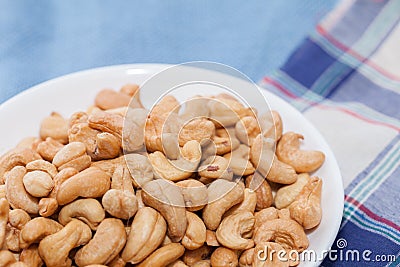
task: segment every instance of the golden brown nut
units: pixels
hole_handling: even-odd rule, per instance
[[[271,188],[268,182],[257,172],[255,174],[250,176],[246,178],[246,187],[255,191],[256,195],[256,205],[255,209],[257,210],[261,210],[270,207],[273,202],[273,197]]]
[[[211,258],[211,265],[214,267],[233,267],[238,266],[238,258],[235,252],[227,248],[221,247],[219,247],[212,253]]]
[[[30,244],[38,242],[47,236],[54,234],[61,230],[63,226],[57,222],[51,219],[40,217],[36,217],[25,224],[21,231],[20,236],[20,244],[21,248],[27,248]]]
[[[193,250],[186,250],[182,258],[182,259],[187,265],[191,266],[197,262],[208,259],[212,252],[211,247],[207,246],[208,245],[203,245],[203,246],[197,249]]]
[[[167,265],[175,261],[183,255],[185,251],[184,247],[178,243],[172,243],[160,248],[155,251],[148,257],[142,262],[137,266],[139,267],[162,267]]]
[[[48,137],[49,137],[60,142],[64,144],[68,143],[68,121],[65,119],[59,114],[55,112],[52,112],[50,116],[45,118],[42,122],[40,128],[40,137],[44,140]]]
[[[186,211],[186,216],[188,224],[185,235],[184,236],[181,242],[183,246],[187,249],[193,250],[199,248],[203,245],[206,240],[206,228],[203,221],[194,213]]]

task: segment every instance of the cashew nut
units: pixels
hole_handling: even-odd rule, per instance
[[[21,209],[15,209],[9,211],[9,216],[8,220],[11,226],[16,228],[20,230],[26,225],[26,223],[30,221],[31,219],[30,215],[25,211]]]
[[[250,176],[246,178],[246,187],[247,187],[252,190],[256,193],[256,210],[261,210],[270,207],[273,201],[273,197],[271,188],[268,182],[257,172],[255,174]]]
[[[4,266],[5,267],[9,266],[13,263],[17,262],[17,261],[13,253],[7,250],[0,250],[0,266]]]
[[[263,132],[263,136],[267,138],[271,138],[277,141],[281,138],[283,130],[283,125],[282,120],[278,112],[274,110],[273,109],[270,113],[266,113],[262,114],[259,118],[260,125]]]
[[[216,247],[220,246],[220,245],[216,237],[216,233],[213,231],[207,229],[206,232],[206,244],[209,246]]]
[[[47,236],[51,235],[58,232],[63,228],[61,224],[51,219],[40,217],[36,217],[25,224],[25,226],[21,229],[20,238],[20,248],[28,248],[30,244],[38,242]]]
[[[123,147],[124,151],[129,152],[137,151],[143,148],[144,144],[144,129],[148,113],[147,109],[139,108],[128,108],[124,122],[123,135]]]
[[[233,176],[233,172],[232,171],[229,167],[229,161],[226,159],[220,156],[214,156],[216,157],[211,156],[204,161],[199,168],[199,172],[198,172],[201,177],[214,179],[223,178],[221,179],[231,180]]]
[[[186,250],[182,258],[182,259],[188,266],[192,266],[197,262],[201,261],[202,260],[206,260],[210,255],[212,251],[210,246],[204,245],[203,246],[197,249],[193,250]]]
[[[172,243],[160,248],[155,251],[142,262],[136,266],[140,267],[163,267],[175,261],[183,255],[185,251],[184,247],[178,243]]]
[[[48,137],[50,137],[64,144],[68,143],[68,121],[64,119],[61,115],[55,112],[52,112],[50,116],[45,118],[42,122],[40,128],[40,137],[44,140]]]
[[[284,186],[278,189],[275,196],[274,203],[276,208],[280,209],[288,207],[295,199],[300,193],[303,188],[308,182],[310,180],[310,176],[306,173],[302,173],[297,176],[298,177],[296,181],[292,184]]]
[[[38,247],[38,245],[37,244],[33,244],[27,248],[23,249],[20,255],[20,259],[19,260],[24,263],[30,267],[39,267],[43,266],[44,263],[39,254]]]
[[[10,171],[5,175],[6,179],[6,196],[10,204],[10,206],[16,209],[20,208],[31,214],[36,214],[39,212],[38,199],[31,196],[25,189],[23,182],[23,178],[26,173],[25,167],[20,166],[16,166]]]
[[[29,162],[26,166],[27,171],[43,171],[47,173],[53,178],[58,174],[57,170],[55,166],[49,162],[44,160],[34,160],[36,161]]]
[[[187,222],[184,199],[179,187],[176,186],[162,179],[154,180],[144,185],[142,193],[142,198],[144,203],[149,206],[152,207],[160,212],[168,223],[168,232],[169,236],[174,243],[181,240],[185,234],[187,226]]]
[[[204,184],[197,180],[193,179],[188,179],[176,183],[176,185],[180,187],[185,202],[185,206],[188,211],[195,211],[200,210],[206,205],[208,201],[208,197],[207,188]]]
[[[7,200],[3,198],[1,199],[0,200],[0,248],[2,248],[5,240],[6,234],[6,228],[9,218],[9,204]]]
[[[5,174],[7,172],[17,166],[24,166],[30,162],[36,160],[41,159],[40,155],[31,149],[25,148],[16,148],[11,150],[2,156],[0,158],[0,184],[4,184],[6,179]]]
[[[131,100],[131,97],[127,94],[117,92],[111,89],[103,89],[96,95],[95,100],[95,105],[100,108],[104,110],[122,107],[128,106]]]
[[[121,220],[112,218],[107,218],[100,223],[95,234],[94,235],[92,240],[86,245],[77,252],[75,256],[75,261],[78,266],[85,266],[91,264],[107,264],[113,260],[119,253],[125,245],[126,239],[126,234],[125,230],[124,225]]]
[[[92,233],[89,227],[84,223],[78,220],[74,219],[58,232],[48,236],[43,239],[39,244],[39,253],[41,257],[44,261],[48,267],[66,267],[71,266],[72,260],[68,257],[70,251],[74,248],[85,244],[89,242],[92,236]]]
[[[253,261],[253,257],[255,250],[255,248],[251,248],[246,250],[240,255],[239,262],[239,266],[242,267],[252,267]]]
[[[102,204],[105,210],[111,215],[118,218],[124,219],[128,219],[133,216],[136,212],[138,208],[138,204],[133,187],[131,178],[129,172],[125,167],[119,166],[115,171],[112,180],[112,189],[108,190],[104,195],[102,199]]]
[[[279,218],[278,211],[275,207],[270,207],[261,210],[255,213],[255,223],[254,227],[255,229],[262,225],[264,221],[272,220],[277,219]]]
[[[54,198],[41,198],[39,201],[39,215],[43,217],[48,217],[54,214],[58,208],[58,203],[56,199]]]
[[[247,239],[242,237],[243,234],[251,232],[255,223],[255,219],[252,213],[248,211],[243,211],[228,216],[223,219],[216,232],[216,236],[219,243],[228,248],[236,250],[245,250],[250,248],[254,246],[254,241],[251,239]]]
[[[59,205],[64,205],[69,203],[79,197],[96,198],[102,196],[107,192],[110,187],[110,177],[106,173],[99,169],[95,167],[91,167],[71,177],[67,180],[62,183],[57,193],[56,197]]]
[[[257,202],[257,196],[256,192],[251,189],[245,187],[244,192],[244,198],[242,202],[234,206],[225,213],[224,216],[228,216],[237,213],[247,211],[252,213],[253,215],[255,210]]]
[[[51,176],[46,172],[42,171],[39,171],[35,170],[37,171],[32,171],[25,174],[23,178],[23,183],[26,190],[29,194],[35,197],[44,197],[48,195],[50,193],[54,186],[54,182]]]
[[[312,172],[318,169],[323,163],[325,159],[325,154],[319,151],[310,150],[308,151],[300,150],[300,139],[304,139],[303,135],[292,132],[286,132],[281,138],[277,146],[276,153],[279,159],[279,160],[292,166],[298,173],[303,172]]]
[[[45,160],[52,162],[52,161],[54,157],[61,148],[63,148],[63,144],[49,137],[44,141],[39,143],[36,150],[37,150],[37,153]]]
[[[148,157],[138,154],[129,154],[122,157],[122,160],[125,160],[128,168],[130,172],[133,179],[133,183],[135,187],[141,187],[146,183],[154,179],[153,169]],[[114,171],[113,169],[112,174]]]
[[[132,223],[131,228],[132,229],[129,234],[126,245],[121,255],[123,260],[131,263],[136,264],[144,260],[148,256],[161,244],[164,239],[166,232],[166,223],[163,217],[157,211],[152,208],[148,207],[144,207],[138,211]]]
[[[246,145],[251,146],[254,140],[257,136],[257,135],[261,133],[261,130],[257,120],[254,116],[248,116],[241,118],[236,124],[235,128],[236,132],[236,136],[240,141]]]
[[[264,221],[259,227],[255,229],[253,237],[256,244],[260,244],[262,242],[275,242],[280,244],[283,248],[288,249],[293,249],[301,252],[307,248],[309,244],[309,242],[303,228],[297,222],[293,220],[283,219],[274,219],[272,220]]]
[[[210,121],[205,118],[194,118],[186,123],[180,130],[178,137],[178,141],[180,146],[183,146],[188,142],[192,140],[196,140],[200,144],[202,140],[206,140],[209,139],[214,135],[215,129],[214,123]]]
[[[212,253],[211,258],[211,266],[216,267],[223,267],[238,266],[238,258],[235,252],[227,248],[222,247],[219,247]]]
[[[72,167],[80,171],[85,169],[90,166],[91,160],[90,156],[86,155],[86,147],[83,143],[79,142],[72,142],[59,150],[54,157],[52,163],[57,167],[59,171],[68,167]]]
[[[187,223],[188,223],[187,227],[186,232],[181,242],[183,246],[187,249],[192,250],[199,248],[203,245],[206,240],[206,228],[203,221],[194,213],[186,211]]]
[[[205,224],[209,230],[215,230],[219,225],[221,221],[223,214],[229,209],[235,205],[243,201],[244,197],[244,187],[243,183],[236,183],[227,181],[222,179],[218,179],[209,186],[207,190],[208,192],[209,204],[207,204],[203,210],[203,219]]]
[[[67,224],[75,218],[80,220],[86,223],[92,230],[96,230],[98,225],[103,221],[105,217],[105,213],[102,206],[96,199],[89,198],[87,199],[79,199],[63,207],[59,213],[58,217],[58,221],[63,225]]]
[[[290,216],[300,224],[306,229],[310,229],[316,227],[320,222],[322,217],[321,200],[322,180],[316,177],[312,177],[310,181],[305,185],[293,203],[290,204],[289,208],[290,212]]]

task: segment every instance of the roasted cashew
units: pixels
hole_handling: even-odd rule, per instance
[[[24,186],[23,182],[23,178],[26,173],[25,167],[20,166],[16,166],[10,171],[5,175],[6,181],[6,197],[10,204],[10,206],[16,209],[20,208],[31,214],[38,214],[39,210],[38,199],[29,195]]]
[[[191,267],[210,267],[211,265],[211,261],[209,260],[203,260],[199,261],[193,264]]]
[[[232,171],[229,167],[229,161],[226,159],[220,156],[214,156],[216,157],[211,156],[204,161],[202,163],[200,167],[199,165],[199,172],[198,172],[201,177],[213,179],[217,179],[221,178],[227,180],[231,180],[233,176],[233,172]]]
[[[184,237],[183,237],[181,242],[183,246],[187,249],[192,250],[199,248],[203,245],[206,240],[206,228],[203,221],[194,213],[186,211],[186,216],[188,224],[187,227]]]
[[[155,172],[158,176],[164,179],[172,181],[179,181],[187,178],[191,176],[194,171],[196,170],[201,158],[201,152],[200,145],[197,141],[193,140],[188,142],[183,146],[182,151],[182,155],[176,160],[169,161],[162,152],[158,151],[148,155]]]
[[[113,260],[119,253],[125,245],[126,241],[126,234],[125,230],[124,225],[121,220],[112,218],[107,218],[102,221],[99,225],[91,241],[77,252],[75,256],[75,261],[78,266],[85,266],[91,264],[107,264]],[[107,244],[106,246],[103,244]]]
[[[96,95],[95,100],[95,105],[100,108],[104,110],[116,108],[129,106],[130,100],[131,102],[131,97],[127,94],[115,91],[111,89],[103,89]]]
[[[246,187],[252,190],[256,193],[256,210],[261,210],[270,207],[273,201],[273,199],[272,190],[268,182],[257,172],[255,174],[250,176],[246,178],[245,183],[246,181]]]
[[[188,266],[192,266],[197,262],[208,259],[212,251],[210,246],[204,245],[203,246],[197,249],[193,250],[186,250],[182,258],[182,259]]]
[[[13,263],[17,262],[17,260],[12,252],[11,252],[7,250],[0,250],[0,266],[4,267],[8,267],[9,266]]]
[[[261,131],[258,121],[254,116],[247,116],[242,118],[237,122],[235,126],[236,136],[242,143],[248,146],[251,146],[254,140]]]
[[[143,106],[140,100],[140,89],[139,85],[135,84],[125,84],[120,88],[119,92],[127,95],[131,97],[130,107],[134,107],[138,106],[139,107],[143,107]]]
[[[47,161],[43,160],[39,159],[41,160],[37,160],[29,162],[26,166],[27,171],[43,171],[50,175],[52,179],[53,178],[57,175],[58,172],[57,169],[54,165]]]
[[[8,224],[6,227],[5,250],[6,249],[7,249],[13,252],[19,253],[21,250],[20,242],[19,240],[20,234],[20,230]]]
[[[51,219],[40,217],[36,217],[25,224],[21,230],[20,237],[20,248],[28,248],[30,244],[38,242],[47,236],[51,235],[58,232],[63,228],[61,224]]]
[[[254,241],[251,239],[242,238],[243,234],[251,232],[255,223],[255,219],[252,213],[248,211],[243,211],[228,216],[223,219],[216,232],[216,236],[219,243],[228,248],[236,250],[245,250],[250,248],[254,246]]]
[[[48,217],[54,214],[58,208],[58,203],[56,199],[54,198],[41,198],[39,201],[39,215],[43,217]]]
[[[36,244],[32,244],[34,245],[31,245],[27,248],[23,249],[20,255],[20,256],[19,260],[24,263],[30,267],[39,267],[43,266],[44,263],[39,254],[38,249],[38,245]]]
[[[56,154],[53,159],[52,163],[57,167],[59,171],[68,167],[72,167],[80,171],[85,169],[90,166],[91,160],[90,156],[86,155],[86,147],[83,143],[79,142],[72,142],[60,149]]]
[[[0,248],[2,248],[6,237],[6,228],[9,218],[9,204],[7,200],[3,198],[1,198],[0,201]]]
[[[207,190],[208,192],[209,204],[207,204],[203,210],[203,219],[206,226],[209,230],[213,230],[217,229],[221,221],[223,214],[232,207],[237,204],[243,201],[244,197],[244,187],[243,183],[236,183],[227,181],[222,179],[218,179],[209,186]]]
[[[50,193],[54,186],[54,182],[52,178],[47,172],[35,170],[30,172],[26,173],[23,178],[23,183],[26,190],[31,196],[36,197],[45,197]]]
[[[189,179],[181,181],[180,181],[175,184],[180,187],[185,202],[185,206],[188,211],[194,211],[201,210],[208,202],[208,197],[207,188],[204,184],[197,180],[193,179]]]
[[[173,242],[177,242],[181,240],[185,234],[187,226],[187,222],[184,199],[180,189],[173,184],[162,179],[149,182],[143,186],[142,197],[144,203],[149,206],[152,207],[160,212],[168,223],[168,232],[169,236]]]
[[[181,244],[177,243],[172,243],[160,248],[155,251],[142,262],[136,266],[140,267],[163,267],[175,261],[183,255],[185,251],[184,247]]]
[[[256,248],[251,248],[242,252],[242,253],[239,258],[239,266],[242,267],[252,267],[253,261],[253,257],[255,249]]]
[[[63,148],[63,144],[49,137],[44,141],[39,143],[36,150],[43,159],[49,161],[51,163],[54,157],[61,148]]]
[[[48,267],[66,267],[71,266],[72,260],[68,257],[70,251],[74,248],[79,246],[84,245],[89,242],[92,236],[92,233],[89,227],[84,223],[78,220],[74,219],[58,232],[48,236],[43,239],[39,244],[39,253],[41,257],[44,261]]]
[[[102,199],[102,204],[105,210],[111,215],[118,218],[123,219],[128,219],[134,215],[138,209],[138,205],[132,183],[132,179],[128,170],[122,166],[118,166],[113,175],[112,180],[111,189],[107,191],[104,195]]]
[[[102,196],[107,192],[110,187],[110,177],[106,173],[99,169],[95,167],[91,167],[73,176],[67,180],[62,183],[57,193],[56,197],[59,205],[64,205],[69,203],[79,197],[96,198]]]
[[[225,94],[221,94],[214,97],[214,99],[210,100],[208,104],[208,107],[210,111],[210,117],[214,120],[217,127],[221,128],[221,126],[225,127],[234,126],[239,119],[245,116],[250,116],[254,114],[250,109],[246,108],[235,98]]]
[[[235,252],[227,248],[221,247],[219,247],[212,253],[211,258],[211,266],[216,267],[229,267],[238,266],[238,258]]]
[[[178,140],[180,146],[184,146],[188,141],[195,140],[199,143],[204,140],[208,140],[209,139],[214,135],[215,129],[214,123],[210,121],[205,118],[194,118],[194,119],[187,121],[179,131]]]
[[[275,196],[274,203],[276,208],[280,209],[288,207],[295,199],[300,193],[303,188],[310,180],[310,176],[306,173],[302,173],[297,176],[298,177],[296,181],[292,184],[284,186],[278,189]]]
[[[80,220],[86,223],[92,230],[96,230],[98,225],[104,220],[105,216],[105,211],[98,200],[90,198],[85,199],[79,199],[63,207],[60,211],[58,216],[58,220],[61,224],[65,226],[67,224],[75,218]]]
[[[263,132],[263,136],[267,138],[271,138],[277,141],[281,138],[283,130],[283,125],[282,120],[278,112],[274,110],[273,110],[269,113],[265,113],[260,116],[258,121],[259,121],[261,128]]]
[[[208,117],[209,115],[209,111],[207,106],[209,101],[210,101],[209,97],[202,96],[198,95],[197,95],[184,102],[184,105],[183,112],[181,112],[180,117],[185,120],[188,120],[194,118],[204,117]]]
[[[25,211],[21,209],[15,209],[9,211],[9,216],[8,220],[11,226],[16,228],[19,230],[21,230],[26,224],[26,223],[30,221],[31,219],[30,215]]]
[[[102,111],[95,111],[89,116],[88,121],[90,127],[99,131],[109,133],[115,136],[118,140],[122,140],[123,127],[123,123],[124,119],[123,117],[117,114],[113,114]]]
[[[141,187],[146,183],[152,180],[153,180],[154,176],[153,169],[148,157],[138,154],[129,154],[122,157],[122,160],[125,160],[126,164],[133,179],[133,183],[135,187]],[[111,174],[111,175],[114,173],[115,167]]]
[[[148,113],[147,109],[139,108],[128,108],[125,116],[123,132],[123,148],[125,152],[130,152],[137,151],[143,148],[144,144],[144,129]]]
[[[304,172],[312,172],[318,169],[323,163],[325,159],[325,155],[321,151],[307,150],[309,151],[300,150],[300,139],[304,139],[303,135],[292,132],[286,132],[281,138],[277,146],[276,153],[278,157],[281,161],[290,165],[299,173]]]
[[[256,192],[251,189],[245,187],[244,192],[244,198],[242,202],[234,206],[225,213],[224,216],[228,216],[237,213],[247,211],[252,213],[253,215],[255,210],[257,202],[257,196]]]
[[[293,220],[283,219],[274,219],[272,220],[264,221],[260,226],[255,229],[253,237],[256,244],[260,244],[262,242],[275,242],[279,244],[286,249],[293,249],[301,252],[307,248],[309,244],[309,242],[303,228],[297,222]]]
[[[275,207],[270,207],[261,210],[255,213],[255,223],[254,227],[255,229],[262,225],[264,221],[272,220],[277,219],[279,218],[278,211]]]
[[[148,207],[144,207],[138,211],[133,221],[131,226],[131,230],[127,239],[126,245],[121,255],[123,260],[131,263],[136,264],[144,260],[148,256],[161,244],[164,239],[166,232],[166,223],[163,217],[157,211],[152,208]]]
[[[45,118],[42,122],[40,128],[40,137],[44,140],[48,137],[50,137],[64,144],[68,143],[68,121],[65,119],[59,114],[55,112],[52,112],[50,116]]]
[[[322,217],[321,200],[322,180],[316,177],[312,177],[310,181],[305,185],[293,203],[290,204],[289,208],[290,212],[290,216],[306,229],[310,229],[316,227],[320,222]]]
[[[206,232],[206,244],[209,246],[216,247],[220,246],[220,245],[216,237],[216,233],[213,231],[207,229]]]
[[[247,159],[243,158],[240,156],[233,152],[232,153],[226,154],[225,153],[224,158],[228,160],[230,169],[232,169],[234,175],[239,176],[245,176],[253,174],[255,171],[255,169],[252,163]]]
[[[270,169],[266,177],[269,181],[282,184],[290,184],[294,183],[297,179],[297,176],[295,171],[292,166],[291,166],[280,161],[279,161],[277,157],[275,157],[273,161]]]
[[[0,158],[0,184],[4,184],[6,182],[5,173],[17,166],[24,166],[30,162],[36,160],[41,159],[40,155],[31,149],[25,148],[16,148],[11,150],[2,156]]]

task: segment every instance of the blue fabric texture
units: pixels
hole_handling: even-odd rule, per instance
[[[47,0],[39,1],[0,0],[0,103],[21,91],[46,80],[69,73],[100,66],[130,63],[179,63],[197,60],[208,60],[227,64],[238,69],[256,81],[266,74],[282,65],[287,57],[325,14],[333,8],[337,0],[319,0],[313,1],[291,0],[277,0],[244,2],[240,1],[185,1],[181,0],[161,1],[113,1],[109,0],[103,1],[88,0],[54,1]]]

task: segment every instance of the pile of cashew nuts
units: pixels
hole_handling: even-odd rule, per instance
[[[166,95],[149,111],[144,108],[139,97],[139,85],[129,84],[116,91],[107,88],[98,93],[92,106],[85,111],[75,113],[68,119],[54,112],[41,122],[39,136],[26,138],[0,158],[0,266],[62,267],[67,266],[141,266],[197,266],[295,266],[299,264],[297,260],[278,261],[274,259],[261,260],[258,251],[266,247],[271,249],[302,252],[310,245],[305,230],[317,227],[322,219],[321,200],[322,179],[309,176],[323,164],[325,157],[321,151],[300,150],[302,135],[294,132],[283,132],[283,123],[278,112],[258,115],[256,109],[247,107],[233,96],[223,94],[207,97],[195,96],[183,107],[173,95]]]

